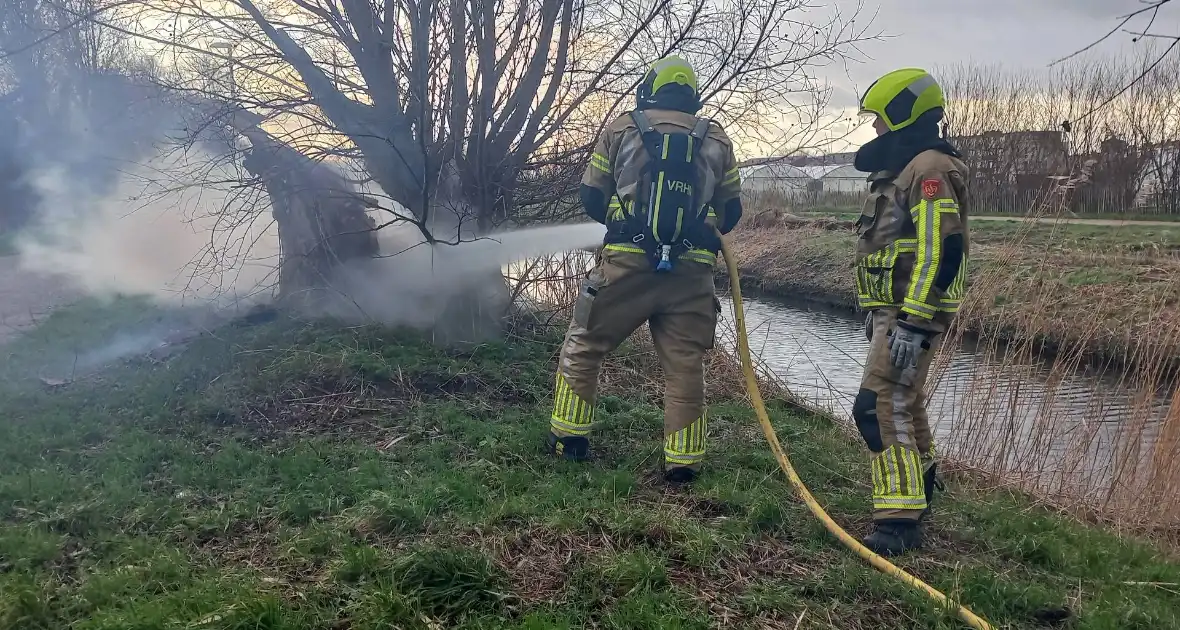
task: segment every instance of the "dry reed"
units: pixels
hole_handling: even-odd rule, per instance
[[[1164,298],[1180,291],[1175,273],[1162,280],[1164,291],[1138,294],[1136,303],[1113,300],[1099,291],[1082,292],[1062,301],[1060,287],[1049,288],[1043,279],[1052,276],[1060,262],[1050,255],[1028,262],[1030,221],[992,255],[999,259],[1025,259],[1032,267],[1029,274],[1011,274],[1009,266],[987,266],[974,274],[967,300],[943,347],[952,350],[962,344],[966,332],[979,331],[975,350],[992,358],[991,365],[954,374],[958,407],[940,421],[950,426],[940,448],[971,467],[1017,483],[1068,508],[1099,514],[1119,527],[1172,529],[1180,516],[1180,468],[1174,463],[1180,451],[1180,414],[1175,406],[1175,365],[1180,339],[1180,324]],[[1075,176],[1058,181],[1035,206],[1031,219],[1067,217],[1071,194],[1089,175],[1084,167]],[[950,353],[942,351],[936,361],[930,389],[948,386]],[[1076,388],[1079,381],[1092,385],[1084,404],[1079,404]],[[997,311],[996,305],[1013,295],[1022,295],[1020,304]],[[1044,357],[1044,340],[1057,340],[1057,353]],[[995,320],[1010,315],[1014,321],[998,327]]]

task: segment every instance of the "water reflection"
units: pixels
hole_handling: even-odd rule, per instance
[[[932,378],[936,387],[928,406],[936,439],[963,448],[970,445],[973,455],[1005,470],[1055,474],[1054,485],[1065,483],[1065,474],[1075,482],[1109,469],[1130,440],[1143,447],[1154,440],[1157,425],[1169,406],[1169,397],[1138,394],[1116,377],[1094,374],[1063,374],[1047,361],[1004,361],[1002,356],[975,352],[969,343],[952,351]],[[862,318],[840,311],[761,298],[747,298],[744,303],[751,348],[795,394],[847,418],[859,385],[868,345]],[[1127,427],[1125,420],[1132,417],[1146,419],[1145,426]],[[732,325],[732,305],[727,304],[722,315]]]

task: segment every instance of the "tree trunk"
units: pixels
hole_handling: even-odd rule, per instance
[[[358,259],[370,259],[380,254],[373,220],[367,213],[367,205],[363,197],[349,190],[346,182],[287,147],[273,145],[269,147],[255,147],[244,161],[245,168],[263,181],[272,205],[272,213],[278,225],[281,253],[279,264],[279,300],[309,306],[329,297],[324,290],[331,289],[333,275],[340,267]]]
[[[503,331],[503,325],[511,303],[511,291],[501,270],[495,269],[463,279],[463,286],[452,287],[449,293],[453,296],[448,302],[434,329],[435,339],[445,344],[482,342],[497,338]],[[469,219],[452,224],[436,233],[445,238],[458,238],[464,241],[470,241],[489,232],[491,228],[486,221],[489,215],[484,207],[469,201],[458,205],[471,209],[468,214],[475,214],[476,222]],[[434,215],[441,220],[440,226],[447,223],[443,211]],[[460,194],[457,187],[450,192]],[[456,204],[445,204],[449,207]]]
[[[245,168],[265,184],[278,226],[281,249],[279,268],[279,300],[304,311],[317,314],[358,313],[348,290],[365,290],[347,283],[357,281],[343,278],[339,271],[353,261],[372,259],[381,254],[373,220],[368,214],[366,200],[335,174],[276,141],[254,135],[254,146],[244,162]],[[440,287],[440,292],[451,297],[432,327],[435,340],[447,344],[483,342],[500,336],[512,295],[499,269],[457,280],[461,285]],[[431,229],[444,239],[472,240],[484,230],[451,214],[448,204],[436,201]],[[490,215],[475,205],[477,218]]]

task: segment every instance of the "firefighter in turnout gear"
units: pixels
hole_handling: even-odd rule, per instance
[[[923,392],[932,358],[963,297],[968,257],[966,168],[958,151],[939,135],[945,101],[943,91],[931,75],[921,69],[903,69],[884,75],[867,89],[860,103],[861,113],[873,116],[878,137],[862,146],[855,156],[855,168],[870,173],[870,195],[857,222],[856,275],[859,305],[870,313],[865,329],[871,345],[860,388],[852,409],[856,425],[871,452],[874,530],[863,542],[881,556],[896,555],[922,546],[921,521],[928,512],[937,482],[933,440]]]
[[[715,296],[713,270],[720,245],[715,229],[727,234],[741,217],[740,180],[732,142],[716,122],[696,116],[701,107],[696,75],[690,65],[679,56],[669,56],[653,64],[637,90],[637,108],[611,122],[599,137],[582,180],[581,199],[586,214],[608,228],[596,265],[583,280],[559,361],[548,445],[550,452],[575,461],[589,457],[589,437],[594,421],[598,379],[603,359],[646,321],[665,375],[664,414],[665,479],[676,484],[694,480],[706,451],[707,424],[704,385],[704,356],[713,346],[720,306]]]

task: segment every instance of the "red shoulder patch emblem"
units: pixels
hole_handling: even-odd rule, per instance
[[[927,179],[922,181],[922,190],[923,194],[926,198],[933,199],[937,196],[940,191],[942,182],[937,179]]]

